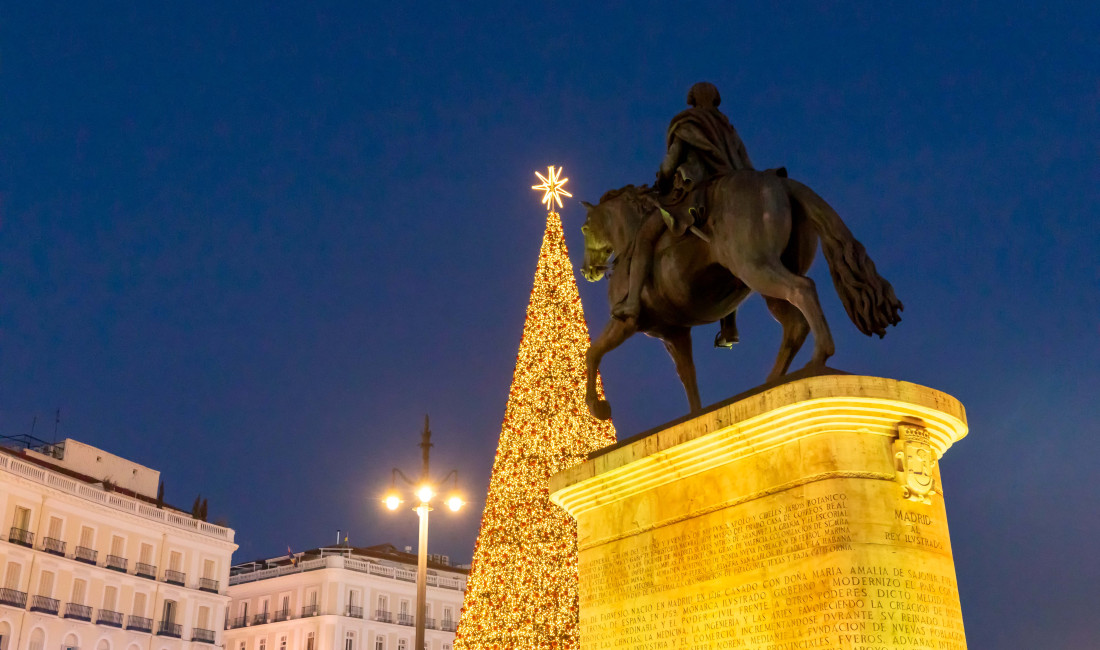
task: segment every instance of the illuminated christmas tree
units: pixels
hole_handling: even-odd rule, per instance
[[[578,647],[577,552],[576,525],[566,512],[550,502],[548,484],[551,475],[584,461],[588,453],[616,442],[613,425],[591,418],[585,406],[585,355],[589,338],[572,266],[568,257],[559,216],[553,209],[565,193],[559,171],[551,167],[541,186],[549,212],[491,479],[454,647],[458,650],[572,649]]]

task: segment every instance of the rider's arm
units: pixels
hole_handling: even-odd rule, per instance
[[[658,172],[658,177],[662,179],[667,178],[672,176],[680,162],[681,157],[683,154],[683,146],[682,142],[679,138],[675,138],[669,147],[665,158],[662,163]]]

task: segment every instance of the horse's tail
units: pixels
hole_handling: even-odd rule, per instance
[[[878,273],[862,244],[856,239],[831,206],[807,186],[787,177],[781,181],[786,185],[791,201],[799,204],[818,233],[835,288],[851,320],[866,335],[878,334],[882,338],[888,325],[896,325],[901,319],[899,313],[903,308],[890,283]]]

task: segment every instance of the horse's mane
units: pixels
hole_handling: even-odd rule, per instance
[[[607,191],[599,200],[600,203],[619,197],[620,195],[627,194],[629,198],[636,198],[640,194],[647,194],[652,190],[648,185],[636,186],[630,184],[620,188]]]
[[[628,204],[630,209],[627,214],[632,218],[639,221],[653,210],[659,207],[654,190],[647,185],[635,186],[631,184],[618,189],[608,191],[601,197],[599,202],[601,205],[607,201],[613,200],[622,197]]]

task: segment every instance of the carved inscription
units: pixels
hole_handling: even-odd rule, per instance
[[[774,567],[815,554],[820,555],[837,550],[850,550],[851,540],[845,494],[831,494],[742,516],[732,521],[685,532],[669,538],[652,539],[649,544],[602,556],[588,565],[581,579],[581,605],[598,605],[610,598],[616,601],[641,595],[647,595],[693,583],[732,576],[763,567]]]
[[[836,558],[851,557],[852,544],[845,494],[838,493],[810,498],[663,537],[652,533],[645,544],[637,537],[617,551],[583,554],[580,590],[582,648],[602,650],[693,650],[707,648],[749,648],[763,650],[798,650],[812,648],[844,648],[854,650],[883,650],[901,648],[966,649],[956,585],[951,577],[935,571],[920,571],[890,564],[845,564]],[[931,519],[906,522],[929,527]]]

